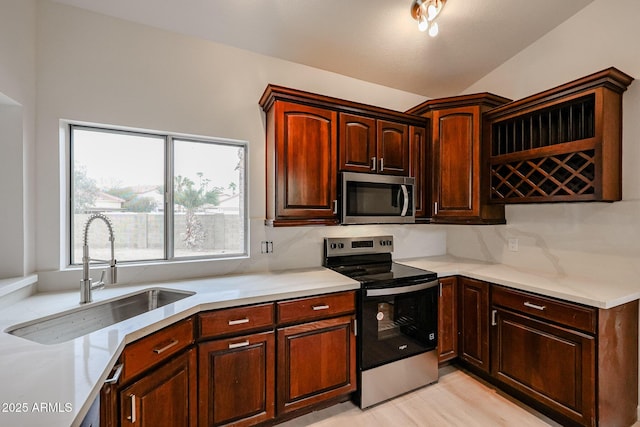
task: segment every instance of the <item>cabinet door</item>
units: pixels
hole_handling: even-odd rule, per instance
[[[584,425],[595,425],[595,338],[591,336],[541,321],[513,312],[497,308],[494,315],[496,324],[494,328],[492,373],[495,378],[569,419]]]
[[[162,365],[137,381],[120,391],[120,426],[175,426],[194,427],[198,425],[197,414],[196,360],[195,349],[192,349]]]
[[[489,284],[477,280],[459,277],[459,328],[460,332],[459,349],[460,358],[466,362],[484,371],[489,372],[490,368],[489,363]]]
[[[318,220],[338,220],[337,207],[337,112],[288,102],[277,102],[275,107],[276,133],[275,138],[276,152],[275,156],[276,206],[276,219],[297,219]]]
[[[440,278],[440,295],[438,309],[438,328],[439,332],[438,339],[438,359],[441,364],[458,356],[458,333],[457,302],[458,288],[457,277]]]
[[[396,175],[409,176],[409,130],[407,125],[383,120],[377,120],[377,143],[378,165],[378,173],[392,175]]]
[[[199,393],[200,427],[224,425],[231,423],[235,426],[248,426],[274,418],[275,360],[275,332],[267,332],[240,337],[206,342],[199,344]]]
[[[409,176],[414,177],[415,181],[414,192],[415,190],[415,213],[417,218],[422,218],[430,216],[430,212],[428,208],[430,205],[430,198],[431,168],[428,166],[429,162],[429,148],[426,129],[421,127],[410,126],[409,130],[410,134],[410,165]]]
[[[278,329],[278,355],[277,366],[278,378],[277,402],[278,415],[290,412],[336,397],[350,393],[356,389],[355,340],[353,326],[354,316],[344,316],[336,318],[307,323]]]
[[[375,119],[344,113],[340,113],[339,120],[340,125],[339,136],[339,154],[340,170],[344,171],[363,172],[368,173],[377,171],[376,136],[376,123]]]
[[[478,107],[462,107],[443,110],[433,111],[433,133],[435,185],[433,190],[434,198],[434,217],[471,217],[479,215],[480,173],[480,111]]]

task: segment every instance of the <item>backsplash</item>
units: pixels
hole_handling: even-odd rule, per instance
[[[640,201],[624,201],[615,203],[592,203],[507,206],[507,224],[496,226],[447,226],[447,250],[451,255],[500,263],[520,269],[534,270],[551,275],[585,277],[601,280],[605,283],[609,280],[636,282],[640,269],[637,262],[640,256],[640,229],[637,225],[637,219],[640,215]],[[509,249],[509,239],[517,239],[517,252]]]

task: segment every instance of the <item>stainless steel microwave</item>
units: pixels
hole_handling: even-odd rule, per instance
[[[341,178],[341,224],[410,223],[415,223],[415,211],[414,196],[415,178],[408,177],[349,172],[343,172]]]

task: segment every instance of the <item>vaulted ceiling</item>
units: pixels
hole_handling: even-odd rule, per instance
[[[418,31],[416,22],[410,15],[411,0],[108,0],[54,0],[62,3],[147,25],[209,40],[429,97],[437,97],[457,94],[592,2],[591,0],[449,0],[438,19],[440,34],[434,38]]]

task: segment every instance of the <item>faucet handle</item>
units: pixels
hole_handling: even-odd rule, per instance
[[[106,271],[104,270],[102,270],[100,278],[100,280],[91,286],[91,289],[99,289],[104,288],[105,284],[104,280]]]

